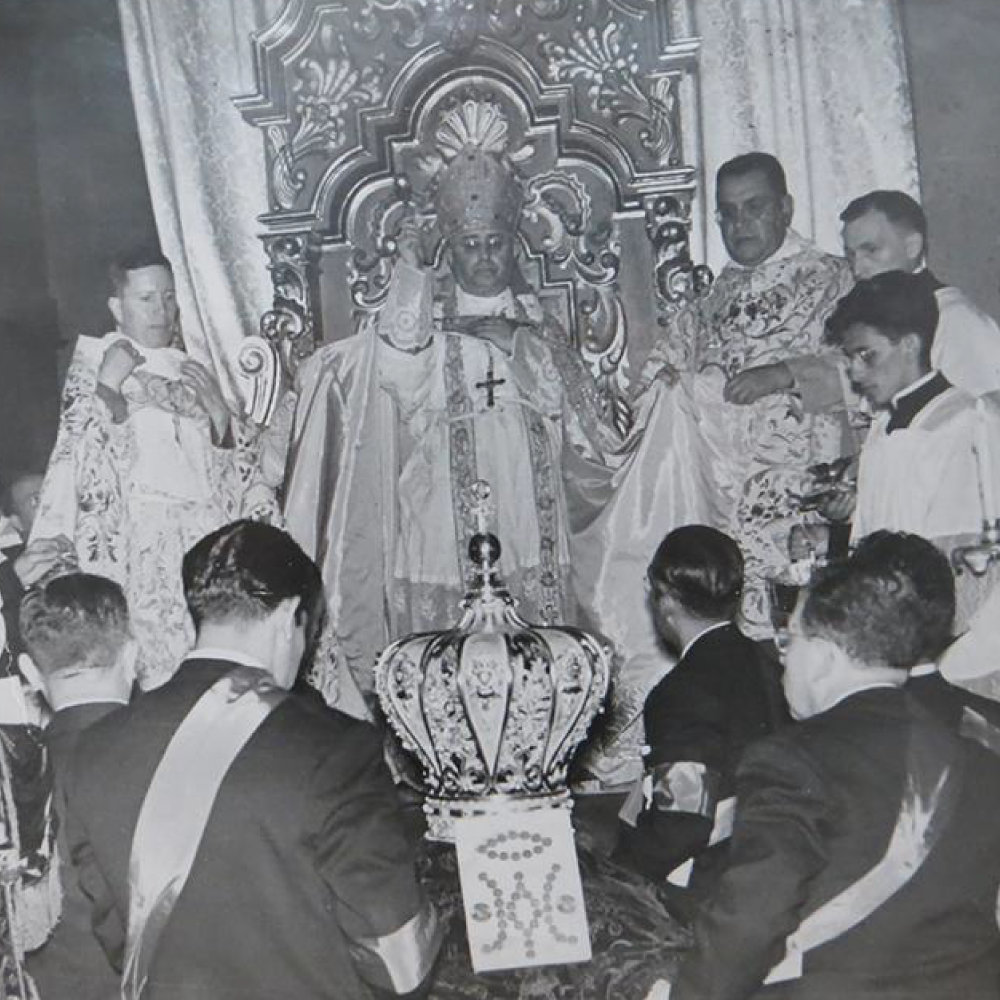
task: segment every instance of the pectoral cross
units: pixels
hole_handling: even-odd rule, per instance
[[[488,357],[488,364],[485,380],[475,383],[475,388],[480,389],[485,389],[487,394],[487,408],[493,408],[495,404],[495,387],[505,384],[506,379],[501,378],[497,380],[494,376],[495,373],[493,356],[491,352]]]

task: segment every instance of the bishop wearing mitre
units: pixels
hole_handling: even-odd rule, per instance
[[[438,130],[443,161],[433,189],[437,223],[446,244],[440,268],[433,270],[420,258],[415,228],[403,233],[387,300],[380,313],[363,321],[353,337],[321,347],[299,371],[285,486],[286,526],[323,570],[328,602],[328,626],[311,678],[330,701],[351,709],[347,686],[353,677],[362,692],[371,689],[374,660],[389,641],[407,633],[446,627],[455,621],[471,570],[466,544],[476,530],[471,487],[480,479],[492,485],[493,526],[503,541],[502,574],[527,618],[545,622],[574,620],[576,607],[569,583],[570,532],[592,515],[605,453],[615,442],[594,380],[563,330],[542,309],[516,264],[524,185],[502,145],[506,130],[495,126],[498,109],[469,102],[448,113],[465,118],[464,127]],[[462,135],[462,145],[446,146],[445,135]],[[478,121],[494,128],[467,127]]]

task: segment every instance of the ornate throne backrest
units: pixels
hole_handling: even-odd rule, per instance
[[[697,171],[683,162],[683,103],[692,104],[697,41],[669,39],[666,1],[636,0],[290,0],[276,22],[253,39],[258,94],[236,100],[245,118],[264,131],[270,211],[261,218],[275,291],[274,307],[262,318],[262,335],[277,346],[290,368],[324,342],[353,334],[360,316],[379,311],[385,300],[400,226],[406,218],[419,223],[427,256],[440,267],[444,250],[428,187],[456,124],[503,131],[502,143],[527,183],[519,246],[520,270],[590,364],[624,429],[629,418],[624,399],[628,362],[644,357],[661,324],[694,284],[687,234]]]

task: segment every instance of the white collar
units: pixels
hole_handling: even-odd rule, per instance
[[[745,271],[751,271],[796,255],[811,246],[807,241],[791,228],[787,229],[782,245],[770,256],[754,265],[743,265],[734,260],[730,259],[727,266],[731,266],[738,270]]]
[[[899,400],[914,391],[922,385],[929,382],[938,374],[936,369],[932,369],[907,387],[905,387],[892,397],[891,402],[892,407],[898,405]]]
[[[125,706],[129,703],[127,699],[123,699],[111,697],[87,696],[82,696],[63,703],[58,709],[53,709],[53,713],[56,714],[68,709],[89,705],[100,704]]]
[[[897,689],[902,686],[883,681],[859,686],[851,690],[844,693],[825,708],[824,711],[828,711],[835,707],[847,699],[865,691],[873,690],[883,688]]]
[[[513,315],[516,310],[516,298],[513,291],[509,285],[500,292],[492,296],[480,296],[467,292],[456,284],[456,295],[455,300],[456,314],[460,316],[494,316]]]
[[[222,647],[209,647],[196,647],[187,654],[182,662],[198,659],[224,660],[248,667],[270,672],[267,666],[261,661],[241,651]]]
[[[939,673],[938,668],[936,663],[932,662],[918,664],[909,670],[909,677],[920,677],[933,675]]]
[[[100,342],[107,346],[118,341],[125,341],[136,346],[147,359],[160,357],[172,359],[186,359],[187,355],[185,351],[173,346],[155,347],[143,346],[120,330],[114,330],[100,338]]]
[[[693,646],[704,636],[708,633],[718,629],[723,628],[731,624],[728,620],[715,623],[705,628],[694,636],[684,647],[680,655],[681,660],[685,657]]]

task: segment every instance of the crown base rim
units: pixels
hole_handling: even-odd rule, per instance
[[[553,809],[572,810],[573,801],[568,789],[552,792],[513,794],[494,794],[480,798],[458,799],[445,799],[427,795],[423,807],[427,825],[425,839],[432,842],[455,844],[455,821],[463,818],[524,813]]]

